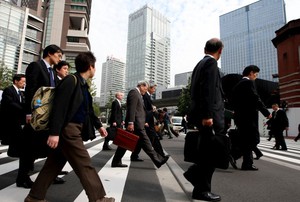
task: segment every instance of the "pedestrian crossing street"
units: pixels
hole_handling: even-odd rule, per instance
[[[117,202],[138,201],[156,201],[179,202],[191,201],[190,196],[185,193],[192,191],[192,186],[183,178],[182,173],[185,171],[178,165],[174,159],[170,158],[167,164],[162,166],[160,169],[156,169],[147,156],[143,156],[145,160],[143,163],[134,164],[130,160],[130,153],[128,150],[123,159],[123,163],[127,164],[128,168],[111,168],[111,161],[115,150],[111,151],[102,151],[103,138],[99,136],[95,140],[85,143],[92,160],[92,162],[98,172],[106,191],[108,197],[114,197]],[[22,202],[30,190],[16,187],[15,180],[19,163],[18,158],[14,158],[8,157],[6,152],[9,147],[1,145],[0,148],[0,175],[0,191],[1,201],[10,202]],[[62,170],[70,172],[64,176],[67,182],[62,185],[53,185],[49,188],[46,199],[50,201],[61,202],[75,201],[76,202],[84,202],[88,200],[84,191],[77,177],[68,162]],[[294,169],[300,170],[300,142],[295,142],[291,139],[287,139],[288,151],[274,150],[270,149],[274,145],[274,141],[267,141],[266,138],[261,138],[261,142],[259,146],[264,155],[261,160],[270,162]],[[39,171],[44,163],[45,159],[38,159],[35,163],[35,170],[30,177],[34,181],[37,176]],[[141,189],[141,192],[146,189],[145,193],[136,193],[136,201],[130,189]],[[146,194],[150,195],[157,194],[156,200],[153,200],[153,196],[146,196]],[[181,133],[182,139],[185,137]]]

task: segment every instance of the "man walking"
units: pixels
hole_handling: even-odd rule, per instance
[[[206,42],[205,49],[204,47],[205,56],[196,66],[193,71],[191,81],[191,111],[188,121],[196,126],[200,132],[202,144],[200,145],[208,145],[209,140],[213,130],[217,134],[223,134],[224,130],[224,109],[223,94],[219,69],[217,63],[221,55],[223,47],[223,43],[217,38],[212,38]],[[220,201],[221,197],[218,195],[211,192],[211,181],[215,168],[210,162],[209,164],[208,156],[204,154],[197,164],[192,165],[184,174],[185,177],[194,187],[192,194],[192,198],[197,200],[212,201]],[[208,150],[208,148],[203,148],[203,151]]]

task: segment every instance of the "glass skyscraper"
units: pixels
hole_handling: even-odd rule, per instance
[[[126,78],[125,76],[126,90],[127,91],[136,86],[139,81],[143,80],[154,81],[159,86],[168,86],[170,83],[170,21],[160,13],[147,5],[129,15],[128,32],[127,54],[126,63]]]
[[[226,74],[235,73],[241,74],[244,68],[249,65],[257,65],[260,69],[259,78],[267,80],[273,80],[272,74],[278,74],[278,66],[276,49],[273,45],[271,40],[276,36],[275,31],[286,24],[286,19],[285,4],[284,0],[261,0],[223,15],[220,16],[220,37],[224,44],[224,47],[221,59],[221,71]]]

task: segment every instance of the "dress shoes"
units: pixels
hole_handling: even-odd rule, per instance
[[[113,150],[112,149],[108,144],[107,146],[103,146],[102,150],[105,151]]]
[[[252,171],[256,171],[259,169],[253,165],[251,166],[242,166],[241,170],[247,170]]]
[[[48,201],[44,200],[35,199],[28,195],[25,199],[24,202],[46,202]]]
[[[281,148],[278,150],[287,151],[287,148]]]
[[[127,167],[128,167],[128,165],[120,163],[113,163],[112,162],[111,167],[124,167],[122,168]]]
[[[264,154],[260,154],[258,155],[253,159],[259,160],[263,155]]]
[[[168,161],[169,157],[167,156],[165,157],[164,158],[161,162],[157,163],[155,163],[156,167],[159,168]]]
[[[106,197],[96,200],[96,202],[115,202],[115,198],[111,197],[109,198]]]
[[[66,175],[70,172],[66,171],[62,171],[58,174],[61,175]]]
[[[29,178],[23,181],[18,181],[17,179],[16,183],[17,187],[22,187],[26,189],[30,189],[32,186],[34,182]]]
[[[192,196],[193,199],[207,201],[221,201],[221,197],[219,195],[209,192],[203,192],[201,193],[193,193]]]
[[[53,184],[61,184],[65,183],[65,180],[62,178],[58,177],[57,176],[53,182]]]
[[[131,158],[131,161],[139,162],[143,162],[145,160],[138,158]]]

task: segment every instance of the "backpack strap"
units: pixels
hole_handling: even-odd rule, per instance
[[[70,74],[74,77],[75,81],[75,87],[77,84],[77,78],[74,74]]]

